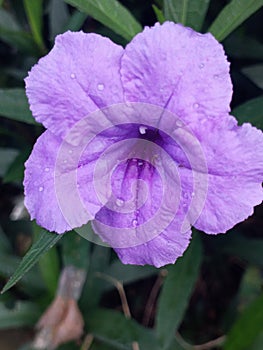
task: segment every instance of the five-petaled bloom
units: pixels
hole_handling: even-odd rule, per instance
[[[68,32],[57,37],[54,48],[34,66],[26,79],[26,91],[33,116],[48,129],[37,140],[26,166],[25,177],[25,204],[31,216],[40,225],[51,231],[62,233],[81,226],[91,220],[94,229],[102,239],[114,248],[123,263],[138,264],[151,264],[158,267],[175,261],[187,248],[191,235],[191,225],[209,234],[223,233],[253,213],[253,207],[262,202],[263,150],[263,139],[262,132],[249,124],[238,126],[235,118],[229,115],[232,89],[228,63],[222,47],[211,34],[200,34],[179,24],[166,23],[145,29],[132,40],[124,49],[100,35]]]

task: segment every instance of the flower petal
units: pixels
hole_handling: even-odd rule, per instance
[[[24,183],[25,193],[25,204],[29,212],[32,219],[36,219],[37,223],[48,230],[62,233],[78,227],[92,219],[100,208],[99,203],[96,197],[95,191],[91,191],[90,202],[83,205],[82,200],[79,195],[77,186],[76,175],[78,160],[74,158],[75,154],[72,150],[72,146],[68,145],[50,132],[46,130],[38,139],[28,160],[25,165],[26,166]],[[90,166],[85,166],[86,177],[83,177],[81,184],[83,187],[89,186],[90,176],[93,164],[91,161]]]
[[[187,216],[190,204],[190,200],[182,198],[186,186],[189,193],[191,189],[190,178],[182,178],[183,184],[180,183],[179,172],[176,163],[154,163],[161,158],[157,153],[158,146],[150,144],[146,152],[148,159],[129,159],[119,164],[112,175],[112,198],[96,215],[95,219],[92,223],[95,231],[103,241],[113,247],[123,262],[142,265],[149,264],[159,267],[169,263],[174,263],[177,258],[182,255],[189,243],[191,233],[190,224]],[[166,158],[168,154],[162,153],[162,159]],[[166,165],[173,169],[165,171]]]
[[[187,248],[190,242],[191,236],[191,230],[180,234],[180,228],[175,220],[167,229],[152,240],[144,244],[138,246],[127,248],[114,248],[119,257],[121,261],[125,264],[129,264],[144,265],[146,264],[153,265],[156,267],[161,267],[167,264],[173,264],[181,256]]]
[[[123,53],[123,48],[115,44],[108,39],[96,34],[86,34],[82,32],[67,32],[56,37],[55,45],[48,55],[43,58],[34,66],[26,79],[26,91],[29,101],[31,110],[37,121],[42,123],[57,135],[61,136],[65,135],[69,128],[75,123],[91,112],[102,107],[123,101],[123,91],[119,73],[120,65],[120,59]]]
[[[253,214],[253,207],[261,203],[263,196],[262,188],[261,184],[263,179],[263,133],[249,124],[238,126],[235,119],[230,116],[222,119],[221,123],[216,124],[210,119],[206,120],[203,124],[196,125],[196,134],[202,144],[203,149],[206,156],[208,171],[208,187],[206,203],[197,221],[193,223],[195,227],[209,233],[218,233],[225,232],[236,224],[244,220],[249,216]]]
[[[226,59],[222,45],[217,42],[211,34],[200,34],[179,24],[175,24],[171,22],[166,22],[162,25],[157,24],[151,28],[147,28],[133,39],[127,46],[121,62],[121,72],[125,96],[128,101],[147,102],[167,108],[184,120],[190,119],[197,115],[217,115],[223,112],[228,112],[232,94],[232,86],[229,73],[229,64]]]

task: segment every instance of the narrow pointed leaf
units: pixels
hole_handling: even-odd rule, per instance
[[[210,2],[210,0],[164,0],[164,17],[168,20],[173,21],[177,23],[181,23],[184,25],[192,27],[194,29],[199,31],[202,27],[203,22]]]
[[[260,88],[263,89],[263,64],[256,64],[242,69],[242,73],[246,76],[256,85]]]
[[[3,303],[0,303],[0,330],[6,329],[23,327],[28,326],[34,326],[40,315],[40,311],[36,304],[28,302],[17,302],[12,309],[7,308]]]
[[[62,0],[52,0],[50,1],[49,10],[49,20],[50,36],[52,40],[56,37],[55,36],[64,32],[64,29],[69,20],[70,17],[69,12],[67,7],[68,5]]]
[[[0,89],[0,116],[7,117],[7,118],[31,124],[37,124],[33,117],[31,111],[30,113],[28,102],[25,93],[24,89],[20,88],[10,88],[6,89]]]
[[[131,40],[136,34],[142,30],[141,26],[138,22],[128,10],[121,4],[116,0],[66,0],[66,2],[77,8],[81,11],[89,15],[109,28],[126,39]]]
[[[224,350],[237,350],[235,349],[242,350],[249,349],[250,346],[259,335],[262,331],[263,319],[263,294],[252,302],[243,312],[237,320],[228,334],[226,342],[224,346]]]
[[[145,349],[158,350],[160,349],[157,343],[157,340],[153,331],[144,327],[140,325],[135,321],[130,319],[125,318],[125,317],[122,313],[111,310],[97,308],[94,312],[90,312],[90,313],[87,319],[87,326],[89,330],[95,337],[97,339],[101,340],[104,344],[112,345],[114,349],[130,350],[135,348],[132,345],[133,342],[138,342],[139,348],[143,350]]]
[[[168,275],[163,286],[160,296],[157,313],[157,320],[156,329],[158,337],[162,345],[162,349],[168,349],[174,338],[175,333],[181,323],[196,282],[198,277],[202,254],[200,238],[196,235],[193,239],[187,251],[175,264],[168,267]]]
[[[3,183],[14,182],[18,182],[22,183],[22,182],[24,175],[24,168],[25,170],[24,164],[28,157],[29,157],[31,150],[32,149],[28,148],[19,153],[15,158],[8,168],[5,174],[3,179]]]
[[[248,122],[260,129],[263,130],[263,96],[250,100],[239,106],[234,109],[233,109],[232,113],[238,120],[240,124],[247,122]]]
[[[222,41],[233,31],[248,18],[255,12],[263,6],[263,0],[233,0],[227,5],[226,5],[215,20],[210,27],[208,31],[214,35],[218,41]]]
[[[160,10],[157,6],[153,4],[152,7],[157,19],[160,24],[161,22],[161,24],[165,22],[165,18],[163,13],[162,10]]]
[[[24,0],[24,5],[30,25],[34,39],[38,46],[42,49],[44,48],[44,45],[42,37],[43,16],[43,0],[33,0],[35,1],[29,0]]]
[[[63,236],[57,234],[51,233],[43,229],[39,237],[38,241],[35,242],[23,258],[20,264],[15,272],[4,287],[2,293],[6,292],[8,290],[16,284],[23,276],[27,272],[37,263],[39,259],[57,243]]]

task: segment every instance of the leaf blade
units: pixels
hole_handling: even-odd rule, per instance
[[[247,122],[248,122],[260,129],[263,130],[263,96],[257,98],[255,98],[248,101],[233,109],[232,113],[237,119],[240,124]]]
[[[226,342],[224,346],[224,350],[231,350],[240,349],[238,350],[248,349],[249,347],[258,336],[262,330],[263,318],[263,294],[260,296],[250,304],[240,316],[234,324],[229,333]]]
[[[34,39],[38,46],[42,49],[44,48],[44,44],[42,36],[43,16],[43,0],[33,0],[35,1],[28,0],[24,0],[24,5],[25,9],[30,25]]]
[[[198,31],[201,29],[204,20],[210,1],[211,0],[164,0],[164,16],[167,20],[171,20],[178,23],[182,23],[184,25],[189,26],[194,29]]]
[[[208,31],[212,33],[218,41],[222,41],[235,29],[240,25],[249,17],[261,7],[263,6],[263,0],[232,0],[229,4],[225,6],[211,25]]]
[[[142,30],[141,26],[139,23],[127,9],[116,0],[65,0],[66,2],[91,16],[123,37],[127,40],[131,40],[136,34]]]
[[[27,272],[37,263],[39,259],[57,243],[63,236],[57,234],[51,233],[43,229],[38,240],[34,243],[26,254],[23,258],[15,272],[11,277],[2,290],[1,293],[5,292],[15,285],[24,275]]]
[[[20,88],[7,88],[3,89],[0,89],[0,115],[7,118],[26,123],[31,124],[38,124],[34,119],[31,112],[30,113],[28,102],[25,93],[24,89]]]
[[[183,257],[178,260],[175,265],[168,266],[168,275],[162,289],[158,304],[156,330],[158,337],[164,349],[168,348],[173,340],[175,331],[179,326],[181,322],[198,276],[201,262],[201,256],[202,252],[200,238],[196,235],[192,240],[191,244]]]

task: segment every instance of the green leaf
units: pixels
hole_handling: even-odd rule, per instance
[[[3,303],[0,303],[0,330],[6,329],[22,327],[29,326],[34,326],[38,319],[40,315],[40,311],[36,304],[29,302],[17,302],[12,309],[7,308]]]
[[[248,101],[232,110],[232,114],[237,118],[239,123],[242,124],[246,122],[248,122],[260,129],[263,130],[263,96],[256,98]]]
[[[0,89],[0,115],[7,118],[31,124],[37,124],[32,115],[30,111],[26,95],[24,89],[20,88],[13,88],[11,89]]]
[[[256,85],[260,88],[263,89],[263,64],[258,64],[256,65],[250,66],[242,69],[242,73],[246,76]]]
[[[8,30],[13,31],[17,31],[21,30],[21,28],[13,16],[7,11],[3,9],[0,9],[0,27],[5,29]]]
[[[230,36],[226,38],[224,42],[224,46],[225,50],[230,57],[241,59],[239,58],[245,59],[243,58],[250,59],[263,60],[263,44],[258,40],[248,35],[244,34],[243,28],[240,28],[235,34]],[[243,44],[246,43],[246,45]]]
[[[103,309],[97,309],[90,313],[87,319],[87,327],[92,334],[98,339],[104,343],[110,345],[114,346],[114,349],[132,350],[131,346],[132,342],[137,341],[140,349],[144,349],[159,350],[159,347],[157,343],[157,340],[153,331],[149,329],[143,327],[133,320],[127,319],[124,315],[119,312]]]
[[[62,243],[62,249],[63,259],[64,265],[72,265],[78,268],[83,269],[87,271],[90,258],[90,242],[83,238],[74,231],[70,232],[69,232],[65,238]]]
[[[31,35],[23,31],[13,16],[8,12],[0,8],[0,39],[12,46],[23,52],[33,54],[37,54],[37,48]]]
[[[237,350],[235,349],[241,350],[249,348],[253,342],[262,331],[263,319],[263,294],[250,304],[243,312],[237,320],[231,329],[228,335],[224,346],[224,350]]]
[[[226,238],[225,245],[223,248],[223,252],[232,255],[237,256],[247,261],[252,264],[258,265],[263,267],[263,253],[262,255],[263,247],[263,239],[257,239],[247,238],[240,235],[235,235],[234,231],[230,236],[224,237]]]
[[[105,270],[105,274],[110,276],[123,283],[124,284],[132,283],[139,280],[152,276],[158,273],[157,269],[151,266],[140,266],[128,265],[124,265],[118,260],[116,260],[110,265],[108,269]],[[112,288],[114,288],[114,286],[110,284],[105,284],[105,290]]]
[[[18,151],[14,149],[4,148],[0,148],[0,177],[4,176],[7,170],[16,157],[17,157]]]
[[[155,5],[153,3],[152,7],[153,9],[157,19],[160,24],[161,22],[161,24],[165,22],[165,18],[163,13],[161,9],[160,9]]]
[[[128,10],[121,4],[116,0],[66,0],[66,2],[76,7],[81,11],[89,15],[129,41],[139,32],[142,30],[141,26]]]
[[[39,270],[34,268],[24,275],[21,281],[21,289],[26,291],[27,294],[32,294],[28,292],[34,289],[35,290],[43,290],[43,282],[41,278],[39,276]],[[10,254],[2,253],[1,251],[0,258],[0,276],[1,276],[5,278],[9,276],[15,272],[20,261],[20,260],[21,259],[16,256]]]
[[[242,278],[238,293],[239,307],[239,311],[241,307],[242,309],[250,303],[259,295],[260,295],[262,285],[261,272],[259,267],[252,266],[248,266]]]
[[[109,265],[111,249],[107,248],[97,245],[95,245],[93,251],[91,255],[90,261],[89,268],[87,272],[87,277],[86,282],[83,289],[81,297],[81,304],[84,310],[89,309],[96,307],[99,302],[105,287],[105,281],[97,277],[97,272],[105,273],[105,272]]]
[[[162,349],[167,349],[173,340],[176,331],[181,323],[196,282],[199,274],[202,253],[201,244],[199,236],[195,235],[187,251],[175,264],[168,267],[168,275],[162,289],[159,300],[157,312],[157,320],[156,329],[158,337],[162,345]]]
[[[11,245],[6,235],[2,229],[1,225],[0,228],[0,249],[1,253],[3,252],[5,253],[9,253],[11,250]]]
[[[0,39],[13,47],[14,47],[24,53],[26,53],[32,55],[38,55],[38,50],[32,37],[31,34],[25,32],[19,31],[8,31],[2,28],[1,29],[1,24],[0,27]]]
[[[42,255],[38,262],[39,269],[41,274],[47,290],[49,291],[50,297],[52,299],[56,293],[59,276],[59,272],[60,268],[59,259],[56,247],[54,246],[53,248],[49,249],[46,253]],[[34,222],[33,227],[34,239],[37,240],[41,234],[42,229]]]
[[[38,240],[34,243],[26,254],[23,258],[20,264],[15,272],[4,287],[1,293],[5,292],[15,285],[24,275],[27,272],[38,262],[40,258],[56,244],[63,236],[58,234],[51,233],[43,229]]]
[[[43,0],[33,0],[35,1],[29,0],[24,0],[24,5],[27,16],[29,21],[33,36],[35,40],[35,41],[40,48],[40,49],[44,49],[44,43],[42,37],[43,16]]]
[[[253,343],[249,348],[249,350],[262,350],[263,348],[263,330],[258,337],[257,337]]]
[[[70,30],[72,31],[76,31],[80,30],[85,21],[87,17],[87,16],[85,13],[79,12],[77,9],[72,15],[69,20],[64,29],[64,31]]]
[[[67,6],[63,0],[51,0],[49,6],[49,20],[50,36],[52,40],[56,37],[55,36],[59,34],[64,32],[64,29],[69,20],[70,17],[69,12]]]
[[[214,21],[210,27],[208,31],[212,33],[218,41],[222,41],[234,30],[255,12],[263,6],[263,0],[233,0],[227,5],[226,5]]]
[[[191,27],[199,32],[202,27],[203,22],[210,2],[210,0],[164,0],[164,17],[169,20]]]
[[[5,174],[3,179],[3,183],[14,182],[22,182],[24,175],[24,168],[25,170],[24,164],[27,159],[30,155],[31,149],[26,149],[18,154],[8,168]]]

